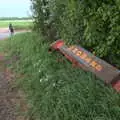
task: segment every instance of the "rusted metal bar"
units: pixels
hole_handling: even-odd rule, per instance
[[[106,62],[97,57],[80,46],[75,45],[68,47],[64,44],[63,40],[59,40],[50,45],[52,49],[60,51],[64,56],[74,64],[79,67],[81,67],[85,70],[89,71],[93,73],[98,77],[103,80],[106,84],[111,84],[115,90],[120,91],[120,70],[119,70]]]

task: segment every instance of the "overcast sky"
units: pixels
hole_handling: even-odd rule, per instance
[[[25,17],[29,15],[31,13],[30,8],[31,3],[30,0],[0,0],[0,17]]]

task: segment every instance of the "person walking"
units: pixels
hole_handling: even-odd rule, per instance
[[[14,30],[12,24],[10,22],[9,26],[9,30],[11,35],[15,34],[14,33]]]

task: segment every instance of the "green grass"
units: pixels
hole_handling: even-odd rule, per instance
[[[16,29],[30,29],[31,28],[33,23],[31,22],[33,21],[21,20],[0,20],[0,28],[8,27],[10,22],[11,24],[12,22],[13,27]]]
[[[69,62],[61,55],[55,52],[51,53],[48,52],[49,44],[41,37],[35,33],[25,33],[23,34],[17,35],[11,38],[4,43],[4,49],[8,54],[11,59],[13,55],[14,56],[18,56],[19,60],[12,64],[12,69],[18,74],[24,75],[24,78],[17,78],[17,84],[20,89],[21,87],[24,91],[30,107],[29,111],[29,115],[31,119],[38,120],[120,120],[120,94],[114,91],[110,86],[106,86],[98,79],[92,74],[88,72],[84,72],[83,70],[77,68],[73,68],[70,62]],[[64,62],[59,62],[56,60],[62,58]]]

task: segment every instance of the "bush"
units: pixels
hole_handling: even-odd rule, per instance
[[[48,40],[54,40],[58,38],[60,38],[64,39],[68,42],[71,43],[82,44],[86,49],[90,50],[98,56],[103,58],[111,63],[118,66],[120,57],[120,27],[120,21],[119,23],[120,17],[120,5],[119,0],[108,0],[104,1],[96,0],[90,1],[92,0],[86,0],[82,1],[76,0],[49,0],[51,1],[45,0],[40,1],[38,0],[32,0],[33,6],[34,16],[37,28],[38,29],[42,32],[44,36],[48,36]]]

